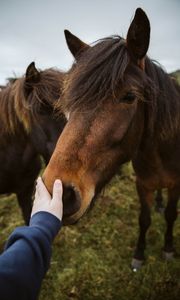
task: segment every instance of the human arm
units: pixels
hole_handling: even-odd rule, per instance
[[[54,185],[53,196],[52,200],[44,185],[43,184],[41,179],[39,179],[36,190],[35,201],[33,206],[32,215],[29,226],[19,227],[12,233],[6,245],[5,251],[0,257],[0,294],[3,300],[18,299],[18,300],[37,299],[42,280],[49,266],[51,255],[51,246],[54,238],[58,232],[61,226],[62,212],[62,187],[61,183]]]

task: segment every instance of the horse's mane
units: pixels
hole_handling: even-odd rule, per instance
[[[168,139],[173,136],[175,136],[180,128],[180,87],[175,79],[170,76],[164,71],[162,67],[153,61],[147,58],[146,63],[146,68],[145,70],[148,77],[151,78],[151,81],[154,86],[156,90],[156,94],[152,97],[151,96],[151,101],[154,105],[156,107],[156,111],[154,113],[154,124],[151,124],[156,132],[159,132],[161,139]]]
[[[62,102],[58,104],[60,109],[62,109],[66,111],[86,108],[87,111],[90,106],[96,107],[108,98],[112,98],[116,101],[117,90],[126,80],[127,71],[130,63],[130,59],[126,45],[125,40],[118,36],[113,36],[97,41],[95,45],[84,51],[79,58],[77,64],[76,61],[65,77],[63,91]],[[149,111],[149,122],[148,127],[150,127],[151,131],[154,131],[156,125],[160,133],[161,137],[166,137],[175,133],[175,132],[180,125],[180,103],[178,93],[178,87],[163,69],[147,57],[145,58],[145,72],[143,73],[139,68],[134,65],[128,75],[132,74],[132,76],[128,76],[128,84],[138,86],[145,97]]]
[[[25,90],[26,84],[25,77],[15,79],[8,83],[6,87],[0,93],[0,112],[1,132],[14,132],[20,128],[18,127],[24,128],[28,133],[31,129],[32,121],[37,121],[37,116],[39,111],[42,106],[53,109],[54,103],[57,99],[58,100],[61,92],[62,84],[64,73],[54,69],[48,69],[40,72],[40,81],[32,84],[32,90],[27,94]]]

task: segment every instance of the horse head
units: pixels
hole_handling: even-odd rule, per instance
[[[123,163],[130,160],[135,155],[140,143],[144,128],[144,104],[148,99],[150,86],[148,83],[148,79],[144,71],[145,66],[146,54],[149,45],[150,31],[150,26],[149,21],[145,13],[141,9],[137,9],[133,20],[129,28],[126,40],[118,36],[115,36],[103,39],[91,46],[89,46],[73,35],[69,31],[65,31],[66,40],[69,48],[75,58],[75,62],[66,76],[63,86],[63,92],[60,107],[68,117],[68,121],[57,143],[55,150],[47,167],[43,175],[45,183],[49,191],[52,192],[53,183],[56,178],[60,178],[63,182],[65,189],[64,210],[64,223],[69,224],[73,223],[80,219],[91,205],[96,196],[109,181],[116,172],[119,166]],[[71,198],[67,197],[66,189],[71,190]]]

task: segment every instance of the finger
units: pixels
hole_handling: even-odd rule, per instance
[[[44,197],[42,196],[47,196],[47,194],[50,198],[50,195],[46,187],[43,182],[41,177],[40,176],[37,180],[37,184],[36,189],[38,193],[38,195]]]
[[[61,180],[57,179],[58,180],[55,180],[53,187],[53,195],[52,200],[55,201],[62,201],[62,199],[63,189]]]
[[[37,192],[39,184],[40,178],[41,177],[38,177],[35,183],[35,194]]]
[[[35,201],[39,194],[39,187],[40,183],[39,185],[40,177],[38,177],[35,184],[34,197],[34,201]]]

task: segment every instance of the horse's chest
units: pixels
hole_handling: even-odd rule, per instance
[[[145,186],[149,189],[153,190],[161,188],[171,188],[176,185],[180,183],[180,173],[178,168],[177,167],[177,171],[174,166],[172,166],[171,162],[162,161],[162,159],[157,155],[152,155],[152,157],[148,156],[143,156],[137,159],[133,164],[138,178],[140,179],[144,186]]]
[[[152,187],[152,189],[169,188],[173,188],[175,184],[176,186],[177,179],[173,176],[164,170],[158,170],[160,171],[154,174],[154,175],[149,177],[146,181],[146,184],[148,184],[148,186]]]

